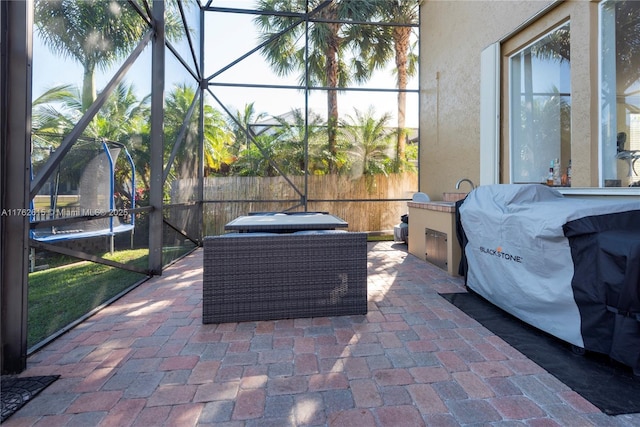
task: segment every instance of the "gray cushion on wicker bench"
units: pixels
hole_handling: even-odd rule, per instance
[[[204,243],[203,288],[203,323],[216,323],[310,317],[367,314],[367,258],[366,233],[328,232],[295,234],[242,233],[205,237]]]

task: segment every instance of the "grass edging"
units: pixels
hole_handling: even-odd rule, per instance
[[[146,276],[140,280],[90,311],[74,321],[55,332],[31,347],[27,351],[27,355],[34,353],[68,331],[92,316],[104,308],[117,300],[148,280],[152,276]]]

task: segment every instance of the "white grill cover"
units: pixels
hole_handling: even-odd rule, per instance
[[[468,265],[467,286],[497,306],[526,322],[563,340],[580,347],[584,347],[580,324],[580,315],[571,286],[574,268],[569,241],[564,235],[563,225],[570,221],[589,216],[640,209],[640,201],[619,201],[565,197],[558,191],[543,185],[500,184],[478,187],[469,194],[459,209],[461,223],[468,240],[465,250]]]

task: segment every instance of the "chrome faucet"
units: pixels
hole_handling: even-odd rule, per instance
[[[472,190],[476,189],[474,184],[470,179],[464,178],[462,179],[460,179],[456,184],[455,188],[458,189],[459,189],[462,182],[466,182],[470,184]]]

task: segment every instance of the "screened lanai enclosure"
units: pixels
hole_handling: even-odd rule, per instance
[[[204,236],[224,233],[224,224],[249,212],[326,211],[346,220],[350,230],[390,235],[418,186],[418,0],[207,0],[129,1],[32,0],[1,2],[2,29],[2,247],[2,373],[23,371],[27,357],[78,322],[201,245]]]

